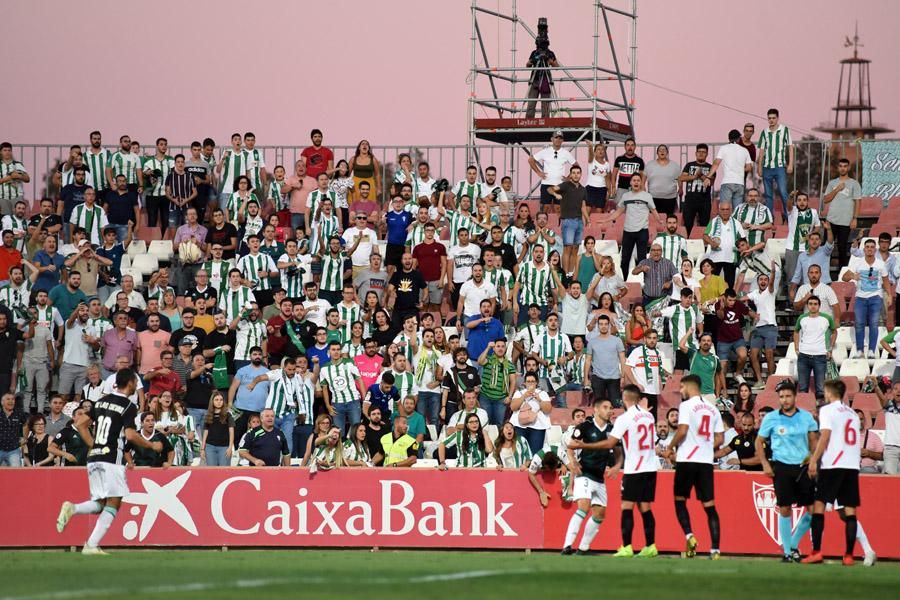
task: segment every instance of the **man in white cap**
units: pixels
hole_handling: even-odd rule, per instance
[[[528,161],[531,169],[541,178],[540,193],[540,204],[543,211],[548,212],[552,210],[555,199],[550,193],[550,188],[560,184],[568,173],[570,167],[576,163],[575,157],[567,150],[562,148],[563,138],[563,130],[555,130],[551,138],[551,145],[529,157]]]

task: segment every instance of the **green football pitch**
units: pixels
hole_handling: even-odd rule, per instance
[[[203,551],[120,550],[107,557],[84,557],[77,553],[24,551],[0,552],[4,575],[0,600],[75,600],[91,598],[267,598],[275,597],[429,599],[434,598],[584,598],[601,596],[645,598],[813,598],[892,597],[900,587],[900,564],[883,562],[866,569],[860,563],[849,569],[833,561],[824,565],[781,564],[776,558],[727,558],[714,562],[699,556],[691,561],[665,555],[652,559],[614,559],[608,556],[562,556],[550,553],[425,551],[309,550],[272,551],[262,550]]]

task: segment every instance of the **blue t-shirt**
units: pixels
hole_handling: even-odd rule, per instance
[[[407,434],[414,438],[415,438],[420,434],[425,434],[427,430],[424,418],[419,412],[413,412],[413,414],[407,417],[408,427]],[[396,414],[392,416],[392,423],[396,415]]]
[[[84,194],[87,187],[86,185],[79,186],[73,183],[67,185],[61,190],[60,195],[63,201],[64,210],[63,219],[65,224],[68,224],[72,213],[75,207],[84,203]]]
[[[407,236],[407,228],[413,219],[412,214],[404,210],[398,213],[391,210],[386,214],[387,228],[387,243],[395,245],[405,245]]]
[[[40,273],[34,282],[33,286],[33,290],[37,291],[41,290],[49,292],[52,288],[60,283],[60,274],[64,267],[65,259],[58,253],[51,257],[43,250],[39,250],[34,254],[33,261],[36,266],[44,267],[52,264],[56,266],[56,271],[46,271]]]
[[[759,430],[758,435],[769,440],[769,444],[772,450],[772,460],[778,462],[791,465],[801,465],[811,453],[808,442],[808,433],[818,431],[818,425],[810,413],[798,408],[792,416],[785,415],[781,410],[769,412],[763,420]]]
[[[236,372],[235,377],[239,381],[239,385],[235,398],[235,407],[239,409],[254,412],[260,412],[265,406],[266,399],[268,394],[269,382],[265,381],[257,384],[251,392],[246,386],[252,382],[257,376],[267,374],[269,370],[264,366],[255,367],[251,364],[241,368]]]
[[[121,280],[121,264],[122,258],[126,252],[125,248],[121,242],[116,242],[111,249],[107,249],[102,245],[96,249],[96,254],[112,261],[112,265],[107,268],[111,279],[105,285],[116,287]]]
[[[134,208],[138,205],[138,201],[136,193],[129,191],[124,194],[119,194],[117,191],[108,193],[104,202],[107,213],[108,223],[116,225],[127,225],[129,220],[134,221],[135,219]]]
[[[70,315],[80,302],[87,302],[87,296],[82,290],[78,289],[73,293],[69,291],[67,285],[63,284],[58,284],[49,291],[49,298],[52,304],[58,311],[63,320],[67,320]]]
[[[486,323],[480,323],[474,328],[468,330],[468,343],[467,348],[469,355],[473,360],[477,360],[487,346],[489,342],[505,337],[505,332],[502,322],[495,318],[493,318]],[[467,318],[466,323],[482,318],[481,315]]]
[[[327,345],[323,348],[319,349],[314,345],[305,351],[310,365],[313,365],[312,359],[315,355],[319,357],[319,364],[320,368],[326,366],[330,361],[329,346]]]
[[[397,403],[400,399],[399,391],[393,385],[388,392],[384,392],[381,388],[379,383],[375,383],[369,386],[366,399],[372,405],[369,407],[376,407],[380,409],[383,415],[389,415],[392,402]]]

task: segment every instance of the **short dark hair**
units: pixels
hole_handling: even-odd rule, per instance
[[[701,380],[699,376],[692,374],[683,376],[681,380],[682,385],[686,384],[690,384],[695,385],[700,388],[702,384]]]
[[[769,108],[767,112],[767,117],[773,115],[777,117],[780,116],[778,109],[774,108]]]
[[[705,150],[708,151],[708,145],[705,143],[699,143],[698,145],[697,143],[695,150],[697,151],[701,150]]]

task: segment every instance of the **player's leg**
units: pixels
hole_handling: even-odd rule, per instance
[[[799,549],[800,542],[810,530],[812,523],[813,505],[817,493],[815,485],[809,477],[804,466],[795,480],[797,493],[796,500],[797,505],[806,507],[806,511],[798,521],[792,537],[792,549]],[[823,486],[821,479],[822,473],[820,473],[820,487]],[[826,491],[823,498],[831,493]]]
[[[744,382],[743,374],[748,358],[748,354],[747,349],[742,340],[741,341],[742,345],[738,346],[736,350],[737,359],[735,371],[735,377],[740,384]]]
[[[112,497],[106,499],[105,504],[98,518],[94,528],[83,549],[83,554],[107,554],[100,549],[100,544],[103,538],[112,524],[116,516],[121,504],[121,497]]]
[[[588,487],[589,480],[585,477],[576,477],[574,483],[574,498],[577,502],[577,509],[570,519],[566,532],[562,554],[573,554],[574,552],[572,545],[575,541],[585,518],[590,509],[590,491]]]
[[[633,512],[634,502],[622,500],[621,505],[621,516],[620,523],[621,529],[622,545],[614,556],[621,557],[633,556],[632,539],[634,524],[634,517]],[[626,477],[633,477],[627,474]]]
[[[711,540],[710,558],[715,560],[719,558],[720,538],[721,531],[719,515],[715,506],[714,483],[713,465],[701,465],[701,470],[698,471],[698,478],[696,490],[698,499],[702,502],[704,509],[707,515],[708,526]]]
[[[65,529],[72,516],[80,514],[97,514],[101,512],[103,508],[103,501],[88,500],[78,503],[73,503],[69,501],[64,501],[61,506],[57,521],[57,529],[58,533],[62,533]]]
[[[692,531],[691,521],[686,502],[690,495],[693,485],[693,475],[690,462],[689,463],[676,464],[674,484],[674,501],[676,517],[685,535],[686,541],[686,550],[683,556],[691,559],[695,554],[697,541]]]
[[[590,550],[590,546],[596,536],[605,517],[606,503],[606,497],[605,484],[597,484],[595,481],[595,489],[593,495],[591,509],[592,514],[590,519],[586,523],[578,549],[578,554],[587,554]]]
[[[657,556],[658,552],[655,545],[655,517],[652,511],[652,506],[650,502],[641,502],[639,506],[645,537],[645,543],[644,547],[638,555],[642,557],[650,557]]]
[[[801,561],[805,564],[822,562],[821,548],[824,529],[824,520],[825,502],[817,499],[812,508],[811,525],[812,553]],[[823,485],[820,478],[820,486]],[[823,496],[819,495],[820,499]]]

